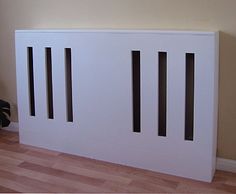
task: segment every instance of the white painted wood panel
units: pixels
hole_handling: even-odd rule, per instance
[[[218,77],[218,32],[163,31],[91,30],[16,30],[16,56],[20,138],[21,143],[32,145],[54,150],[146,169],[206,181],[211,181],[215,170],[216,150]],[[185,79],[186,66],[185,57],[186,53],[194,53],[195,58],[194,81],[194,132],[193,141],[185,140]],[[158,52],[167,52],[167,125],[165,138],[158,135]],[[133,133],[132,53],[135,49],[140,51],[141,73],[141,133]],[[73,122],[67,122],[66,103],[65,48],[71,48],[72,68]],[[45,47],[50,47],[52,52],[52,71],[54,119],[48,119],[47,105],[47,90],[45,52]],[[35,116],[30,116],[29,88],[27,56],[27,47],[33,47],[34,84],[35,88]]]

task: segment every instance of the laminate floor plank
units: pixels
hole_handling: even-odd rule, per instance
[[[58,176],[54,176],[43,173],[30,170],[18,167],[19,166],[14,166],[7,164],[3,165],[5,166],[0,166],[0,177],[3,176],[5,180],[6,178],[3,172],[1,175],[1,171],[7,172],[11,174],[13,174],[12,175],[10,180],[8,175],[7,180],[10,181],[14,181],[18,184],[22,185],[22,182],[18,182],[21,180],[19,177],[23,177],[23,181],[25,179],[32,179],[33,183],[35,181],[44,188],[48,190],[42,189],[41,190],[37,188],[34,192],[64,192],[64,193],[69,192],[99,192],[110,191],[107,189],[102,189],[102,191],[99,187],[91,186],[87,184],[82,183],[77,180],[70,180],[62,178]],[[25,191],[22,192],[32,192],[29,188],[25,188]],[[14,173],[15,177],[19,178],[20,179],[15,179],[13,175]],[[1,181],[0,184],[1,185]]]
[[[27,155],[28,154],[17,153],[10,151],[0,149],[0,155],[6,156],[14,159],[17,159],[25,161],[30,162],[41,165],[49,167],[53,165],[55,162],[56,158],[53,159],[55,160],[44,159],[46,158],[41,157],[41,158],[33,156]]]
[[[100,186],[106,181],[100,177],[101,178],[97,178],[81,175],[70,172],[67,172],[63,170],[46,167],[31,163],[25,162],[24,162],[20,164],[19,163],[18,167],[34,171],[47,174],[50,175],[62,178],[69,180],[73,180],[76,181],[90,185],[96,186]]]
[[[19,193],[17,191],[10,189],[6,187],[0,186],[0,193]]]
[[[61,164],[63,163],[58,162],[52,167],[55,169],[62,169],[67,172],[71,173],[75,173],[79,175],[83,175],[85,176],[97,178],[101,178],[105,180],[111,180],[115,182],[121,183],[128,184],[132,181],[130,180],[132,179],[124,177],[114,174],[110,174],[109,172],[105,173],[106,172],[95,171],[93,168],[92,170],[75,166],[71,165],[70,165],[67,163]]]

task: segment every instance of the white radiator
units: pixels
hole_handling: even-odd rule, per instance
[[[211,181],[215,171],[218,95],[218,32],[164,31],[137,31],[115,30],[16,30],[16,57],[20,136],[21,143],[116,163],[206,181]]]

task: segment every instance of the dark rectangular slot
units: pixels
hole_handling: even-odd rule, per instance
[[[185,105],[185,140],[193,140],[193,136],[194,120],[194,63],[195,57],[193,53],[186,53],[186,86]]]
[[[65,51],[65,61],[66,77],[66,91],[67,107],[67,121],[69,122],[73,122],[73,105],[72,98],[72,78],[71,55],[71,48],[66,48]]]
[[[28,74],[29,90],[29,98],[30,104],[29,102],[30,108],[29,106],[30,110],[30,114],[31,116],[35,116],[35,102],[34,85],[34,75],[33,58],[33,48],[31,47],[27,47],[28,63]]]
[[[140,81],[141,77],[140,66],[140,51],[132,51],[132,80],[133,98],[133,132],[141,133],[141,104]]]
[[[158,101],[158,136],[166,136],[166,109],[167,87],[167,53],[165,52],[159,52],[158,55],[158,96],[159,94]]]
[[[52,74],[52,57],[51,48],[46,48],[46,71],[47,87],[47,94],[48,116],[49,119],[53,119],[54,118],[53,105],[53,91]]]

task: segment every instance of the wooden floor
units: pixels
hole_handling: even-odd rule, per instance
[[[236,174],[219,171],[216,172],[213,182],[211,184],[163,174],[114,164],[88,159],[81,157],[61,153],[19,144],[17,133],[7,132],[0,129],[0,192],[61,192],[65,193],[82,192],[112,193],[116,192],[123,193],[171,193],[236,193]]]

